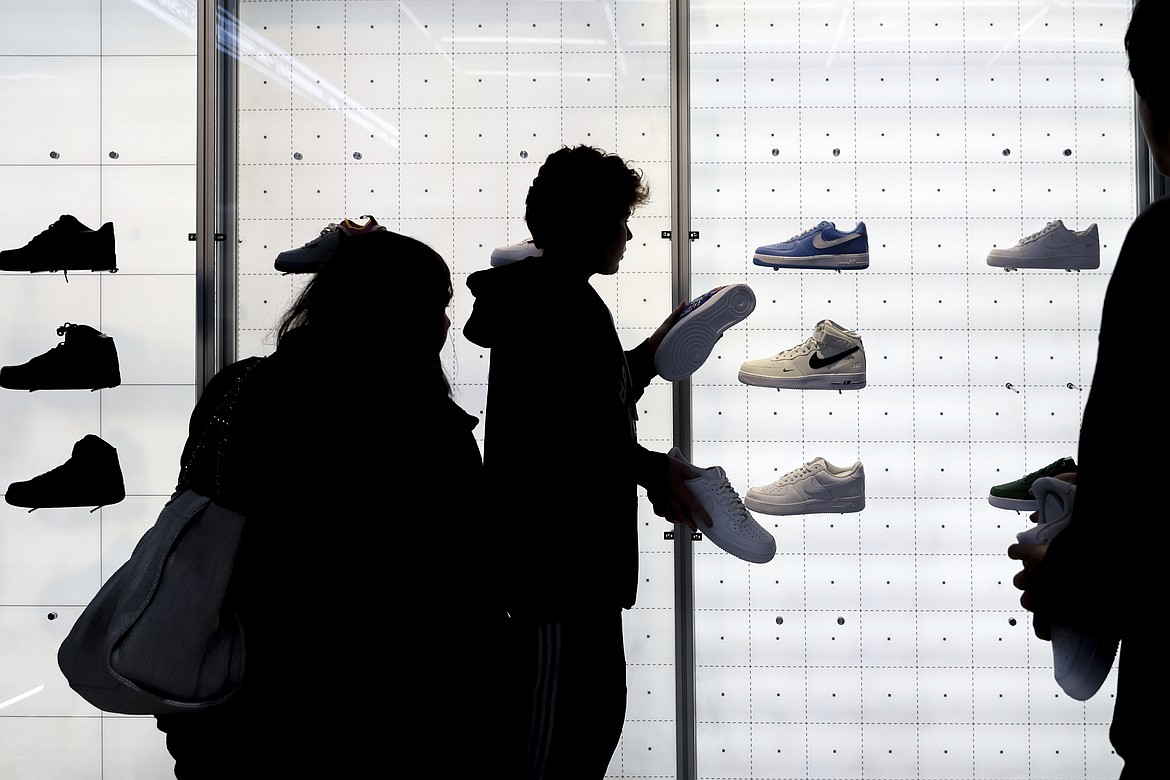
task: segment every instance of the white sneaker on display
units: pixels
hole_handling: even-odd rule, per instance
[[[530,238],[523,241],[510,245],[494,248],[491,254],[490,263],[492,267],[503,266],[531,256],[541,256],[544,251],[534,245],[533,240]]]
[[[827,318],[818,323],[812,336],[802,344],[767,358],[744,361],[738,373],[739,381],[749,385],[780,388],[853,390],[863,388],[866,382],[866,368],[864,348],[861,338],[854,332],[846,329]]]
[[[1066,694],[1079,701],[1088,700],[1099,690],[1112,668],[1119,644],[1117,638],[1100,638],[1080,631],[1070,626],[1054,624],[1050,627],[1055,680]],[[1070,524],[1075,492],[1075,484],[1052,477],[1041,477],[1034,481],[1031,489],[1036,498],[1038,520],[1031,528],[1017,534],[1017,541],[1026,544],[1049,544],[1053,538]]]
[[[1090,270],[1100,267],[1100,250],[1098,230],[1095,223],[1081,231],[1069,230],[1060,219],[1048,223],[1042,230],[1022,238],[1013,246],[991,249],[986,260],[988,266],[1011,269]]]
[[[743,560],[754,563],[768,563],[776,554],[776,543],[774,537],[755,520],[746,508],[721,467],[714,466],[700,470],[700,476],[686,480],[687,487],[707,511],[713,523],[711,528],[699,523],[699,529],[720,548]],[[688,462],[676,446],[669,451],[669,456]]]
[[[772,515],[794,515],[820,513],[843,513],[860,512],[865,507],[865,482],[863,465],[859,460],[849,467],[838,467],[821,457],[817,457],[768,485],[750,488],[745,496],[745,504],[754,511]]]

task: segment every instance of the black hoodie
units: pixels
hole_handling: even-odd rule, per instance
[[[648,451],[637,443],[635,404],[655,375],[652,350],[648,340],[625,352],[608,308],[586,277],[553,257],[531,257],[515,263],[473,273],[466,282],[476,301],[462,332],[470,341],[491,350],[483,449],[487,492],[492,502],[489,513],[503,537],[509,608],[515,613],[546,620],[595,610],[632,607],[636,597],[638,554],[638,486],[659,485],[667,479],[666,454]]]

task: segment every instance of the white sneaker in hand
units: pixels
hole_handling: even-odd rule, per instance
[[[687,487],[708,513],[712,521],[711,528],[699,523],[699,529],[720,548],[746,561],[756,563],[766,563],[776,555],[776,543],[774,537],[758,523],[744,505],[721,467],[715,466],[700,470],[700,476],[686,480]],[[688,463],[677,447],[671,449],[668,455]]]
[[[1066,625],[1053,624],[1050,629],[1054,664],[1054,677],[1066,694],[1080,702],[1090,698],[1098,691],[1110,672],[1120,642],[1114,638],[1100,638]],[[1056,535],[1070,524],[1075,492],[1074,484],[1052,477],[1043,477],[1033,481],[1031,490],[1037,501],[1038,522],[1032,527],[1017,534],[1017,541],[1026,544],[1049,544]]]

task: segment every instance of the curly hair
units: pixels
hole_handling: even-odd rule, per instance
[[[634,168],[617,155],[585,144],[572,147],[565,146],[547,156],[527,193],[525,219],[535,245],[542,248],[557,242],[587,243],[598,233],[597,228],[613,220],[626,219],[640,206],[648,202],[650,192],[641,170]]]

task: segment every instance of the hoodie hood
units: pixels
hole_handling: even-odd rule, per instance
[[[531,330],[534,316],[540,311],[547,309],[549,296],[555,289],[557,296],[562,295],[569,276],[556,262],[550,262],[541,256],[532,256],[510,264],[474,272],[467,278],[467,286],[475,299],[472,311],[463,328],[463,335],[478,346],[490,348]]]

